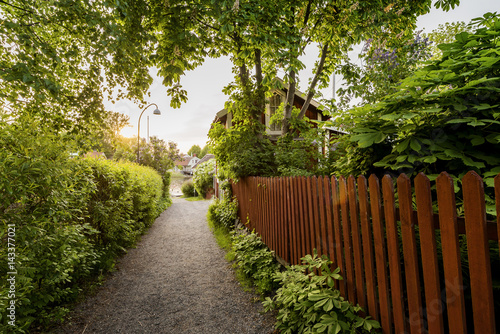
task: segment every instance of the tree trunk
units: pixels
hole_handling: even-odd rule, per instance
[[[289,74],[289,80],[290,80],[285,104],[283,114],[284,112],[284,115],[282,123],[282,136],[286,135],[289,131],[290,125],[289,121],[292,116],[292,113],[294,97],[296,89],[296,86],[295,71],[292,70]]]
[[[298,118],[301,119],[303,118],[307,110],[314,95],[316,86],[320,75],[323,70],[324,65],[326,58],[326,57],[328,50],[328,46],[329,45],[325,44],[322,49],[321,58],[317,70],[313,79],[311,82],[305,101],[303,105],[299,114]]]
[[[256,101],[256,107],[259,112],[260,113],[264,112],[265,106],[265,94],[264,89],[262,84],[263,80],[262,69],[261,50],[256,48],[255,52],[255,56],[254,54],[255,59],[256,85],[257,92]]]

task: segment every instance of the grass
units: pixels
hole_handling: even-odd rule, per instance
[[[186,175],[185,175],[179,172],[171,172],[171,180],[176,179],[183,179],[191,177]]]
[[[196,201],[205,200],[202,196],[190,197],[185,197],[185,195],[183,195],[180,197],[188,201]]]

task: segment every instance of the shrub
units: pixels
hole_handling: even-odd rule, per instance
[[[212,222],[215,227],[223,227],[229,230],[233,228],[234,225],[237,218],[238,203],[236,199],[232,200],[227,197],[222,200],[216,199],[213,202],[209,207],[207,216],[209,221]]]
[[[302,265],[289,266],[286,271],[276,274],[275,277],[281,286],[273,298],[267,297],[264,303],[265,311],[278,309],[276,328],[285,333],[337,333],[341,332],[358,333],[371,333],[375,329],[380,328],[380,323],[367,317],[363,318],[357,315],[362,309],[358,306],[354,306],[340,296],[340,292],[334,289],[334,281],[341,279],[339,267],[332,272],[330,268],[332,263],[326,256],[318,257],[316,253],[312,256],[308,255],[302,258]]]
[[[3,237],[7,234],[7,226],[15,229],[14,242],[4,237],[0,240],[0,332],[26,332],[35,326],[43,326],[61,320],[68,311],[66,305],[75,300],[85,284],[113,266],[115,256],[134,243],[167,204],[162,194],[162,178],[152,169],[141,167],[131,163],[115,163],[104,160],[70,158],[70,152],[76,152],[70,139],[44,130],[40,124],[27,120],[23,122],[8,124],[0,120],[0,176],[0,232]],[[6,308],[11,299],[7,282],[8,271],[18,271],[15,275],[16,327],[7,325]],[[7,252],[16,254],[12,270],[9,266]]]
[[[194,184],[191,180],[187,180],[189,181],[184,182],[181,187],[181,190],[185,198],[186,197],[193,197],[197,196],[197,193]]]
[[[213,188],[213,178],[215,171],[215,159],[211,159],[199,165],[196,169],[193,176],[193,180],[194,186],[198,194],[199,194],[205,198],[209,190]]]
[[[248,234],[243,232],[233,233],[232,240],[232,247],[235,254],[236,265],[241,272],[248,278],[249,278],[256,287],[258,292],[262,295],[268,294],[278,287],[277,282],[274,281],[274,276],[279,269],[279,265],[275,259],[272,252],[266,246],[258,235],[254,232]]]

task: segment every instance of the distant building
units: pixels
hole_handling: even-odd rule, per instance
[[[174,166],[174,171],[176,171],[181,172],[185,174],[192,175],[193,171],[193,167],[201,160],[198,157],[194,156],[192,157],[188,155],[184,155],[186,156],[183,156],[182,160],[178,160],[174,162],[175,168]]]

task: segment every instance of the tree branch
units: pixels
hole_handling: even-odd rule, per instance
[[[320,74],[322,73],[327,54],[328,50],[328,44],[325,44],[322,49],[320,62],[319,62],[317,70],[313,79],[311,82],[307,96],[299,114],[298,118],[301,119],[303,118],[308,108],[313,97],[315,92],[315,88],[319,79]]]
[[[0,4],[1,3],[8,5],[12,7],[28,13],[34,14],[34,12],[17,6],[11,4],[5,1],[1,0],[0,0]]]

